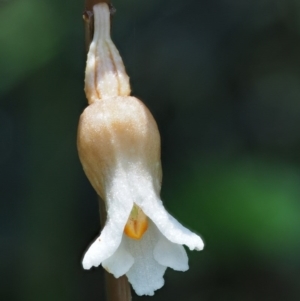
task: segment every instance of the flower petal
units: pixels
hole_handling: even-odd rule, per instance
[[[141,206],[142,209],[147,216],[150,217],[162,234],[172,242],[178,244],[183,244],[189,247],[190,250],[195,250],[199,251],[203,249],[204,245],[203,241],[200,237],[183,226],[171,215],[167,212],[160,200],[153,200],[151,205],[146,204],[146,207]]]
[[[102,231],[101,234],[90,247],[84,256],[82,264],[84,269],[89,269],[93,266],[98,267],[101,263],[101,262],[113,255],[119,246],[121,242],[123,234],[123,230],[127,221],[129,215],[133,206],[132,198],[129,190],[125,171],[121,167],[115,170],[114,176],[107,186],[107,197],[106,201],[107,209],[107,218],[105,226]]]
[[[154,189],[152,182],[147,177],[133,177],[130,183],[134,183],[134,186],[137,191],[136,193],[139,197],[135,198],[135,202],[143,211],[155,224],[164,236],[172,242],[180,245],[184,244],[189,247],[190,250],[202,250],[204,246],[202,239],[197,235],[186,228],[182,225],[173,217],[167,212],[158,196]]]
[[[154,249],[154,252],[153,252],[155,260],[159,263],[164,266],[166,266],[178,271],[186,271],[189,269],[188,262],[188,257],[184,248],[182,245],[176,244],[171,242],[167,239],[160,233],[158,229],[157,230],[159,233],[159,237],[160,237],[158,242]]]
[[[128,243],[128,247],[130,252],[134,258],[134,264],[126,274],[130,283],[131,283],[137,295],[148,295],[152,296],[154,293],[154,291],[160,288],[164,285],[164,281],[163,276],[167,267],[161,265],[155,260],[153,255],[153,251],[158,239],[156,230],[150,221],[148,229],[140,240],[135,240],[125,237]]]
[[[150,217],[164,236],[172,242],[178,244],[183,244],[189,247],[190,250],[202,250],[204,246],[202,239],[197,235],[186,228],[182,225],[172,216],[167,212],[162,204],[157,202],[156,209],[154,205],[150,210],[145,210],[142,206],[143,212]]]
[[[102,266],[110,273],[111,273],[115,276],[114,277],[118,278],[123,275],[126,274],[133,264],[134,263],[134,259],[131,255],[127,250],[128,248],[126,239],[123,237],[122,241],[119,247],[115,253],[110,257],[102,262]]]

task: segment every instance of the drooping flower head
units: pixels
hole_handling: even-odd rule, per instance
[[[88,54],[85,83],[85,90],[89,104],[81,116],[78,131],[78,146],[79,156],[85,173],[99,196],[104,200],[107,212],[107,218],[105,226],[100,235],[92,244],[86,253],[83,260],[83,267],[88,270],[93,266],[98,267],[100,264],[117,278],[125,274],[138,295],[153,295],[154,291],[162,287],[164,283],[163,276],[167,267],[180,271],[186,271],[188,267],[188,258],[182,245],[188,246],[190,250],[203,250],[203,243],[200,237],[184,227],[166,211],[160,199],[160,194],[162,175],[160,156],[160,135],[155,121],[152,115],[143,103],[136,98],[130,96],[130,90],[129,79],[118,51],[110,38],[110,13],[107,5],[103,3],[94,6],[94,36]]]

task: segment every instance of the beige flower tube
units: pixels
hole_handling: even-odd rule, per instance
[[[89,269],[100,264],[116,277],[126,274],[130,282],[138,295],[153,295],[154,291],[162,287],[164,283],[163,276],[167,267],[184,272],[188,269],[188,259],[183,244],[191,249],[202,250],[204,245],[200,237],[184,227],[166,211],[160,199],[160,194],[162,175],[160,156],[160,135],[155,121],[151,113],[141,101],[134,97],[129,96],[130,92],[129,79],[118,51],[110,38],[110,14],[107,4],[102,3],[93,6],[95,20],[94,35],[89,51],[87,61],[85,83],[85,90],[89,105],[80,117],[77,142],[80,161],[89,180],[99,196],[104,200],[107,211],[107,220],[105,226],[100,235],[92,244],[86,253],[83,260],[83,268]]]

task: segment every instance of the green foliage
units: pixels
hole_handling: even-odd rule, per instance
[[[207,247],[225,256],[235,256],[240,248],[246,248],[257,256],[273,255],[280,255],[299,248],[299,231],[300,227],[299,210],[299,176],[296,169],[276,161],[268,162],[256,159],[243,158],[233,161],[220,161],[216,157],[216,161],[203,164],[196,164],[190,172],[184,174],[182,183],[166,195],[173,201],[169,202],[170,210],[178,215],[200,233],[205,229],[203,235],[207,242]],[[184,208],[179,205],[184,203]]]

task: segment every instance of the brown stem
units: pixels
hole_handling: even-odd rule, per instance
[[[106,291],[107,301],[132,301],[130,286],[127,279],[125,275],[117,279],[112,275],[105,270]],[[86,46],[87,52],[93,37],[94,26],[93,11],[93,6],[98,3],[107,3],[111,8],[111,4],[109,0],[86,0],[85,7],[85,11],[83,17],[85,25]],[[103,228],[106,220],[106,210],[105,205],[103,200],[99,196],[99,211],[102,228]]]
[[[101,3],[107,3],[109,6],[111,3],[111,1],[109,0],[86,0],[85,5],[85,9],[88,10],[92,11],[93,10],[93,6],[96,4]]]

